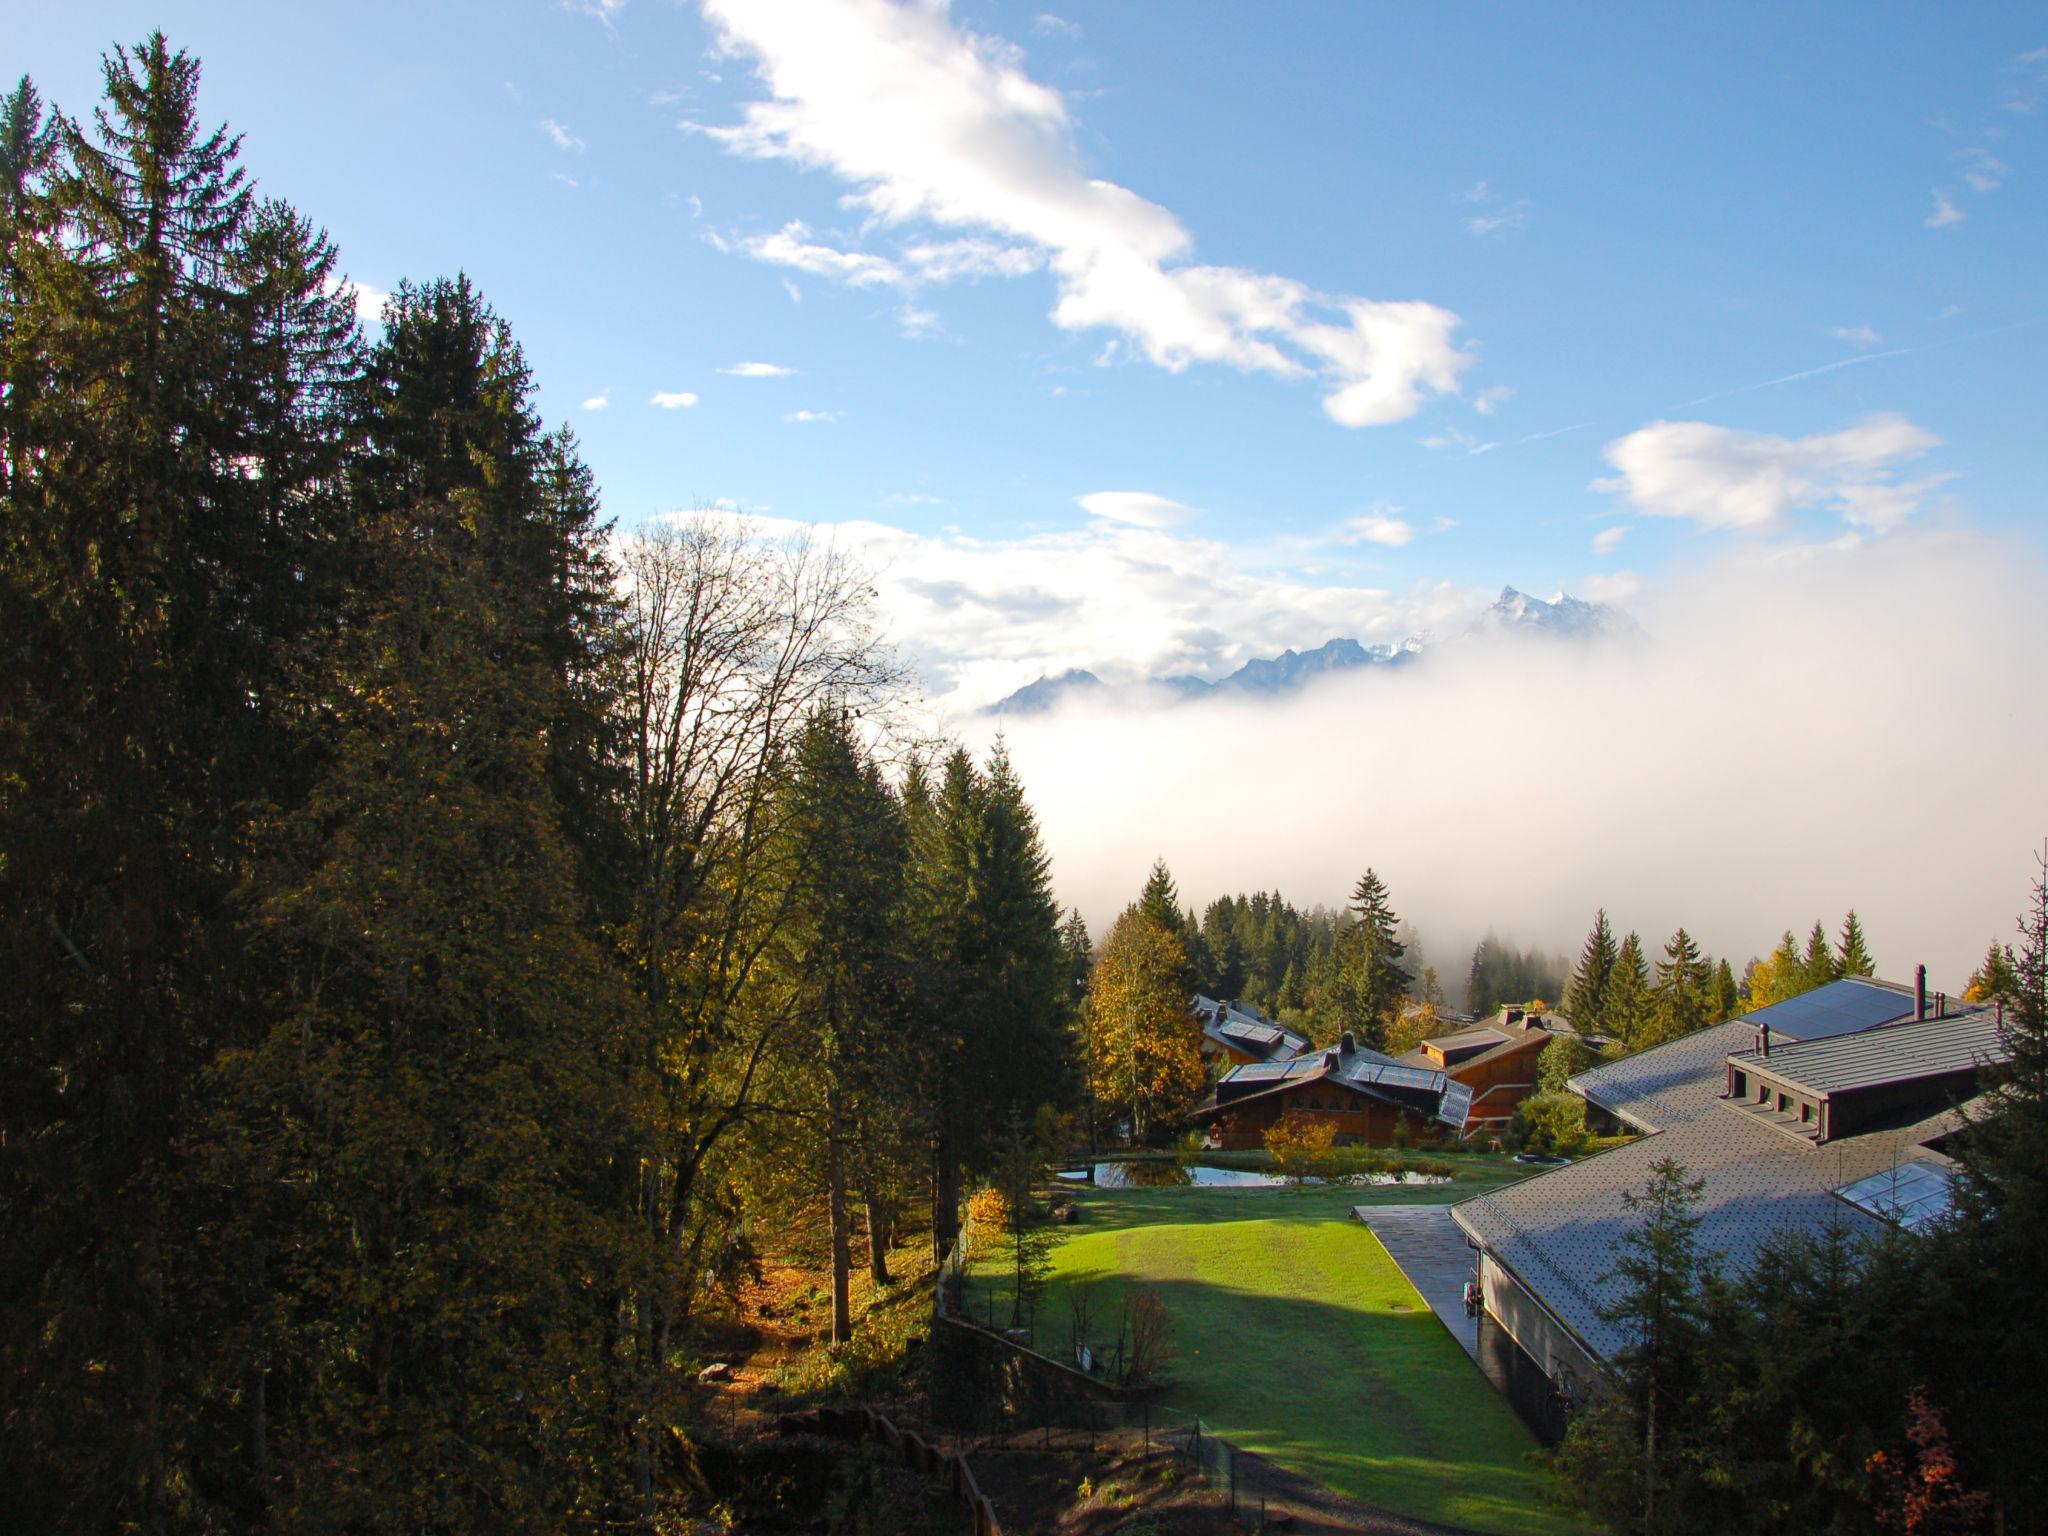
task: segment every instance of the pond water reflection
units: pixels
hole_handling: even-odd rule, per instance
[[[1238,1188],[1269,1188],[1285,1186],[1292,1181],[1279,1174],[1198,1164],[1185,1167],[1165,1160],[1097,1162],[1091,1169],[1069,1169],[1058,1172],[1060,1180],[1077,1183],[1089,1182],[1106,1189],[1175,1187]],[[1443,1176],[1410,1172],[1355,1175],[1341,1182],[1364,1185],[1413,1184],[1436,1184],[1450,1182]],[[1328,1181],[1311,1177],[1301,1182],[1314,1186]]]

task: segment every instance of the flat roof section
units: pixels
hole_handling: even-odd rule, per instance
[[[1803,1041],[1771,1049],[1768,1055],[1753,1049],[1729,1053],[1729,1063],[1821,1096],[1965,1073],[2001,1057],[1998,1019],[1990,1009],[1978,1005],[1943,1017],[1922,1019],[1858,1033]]]

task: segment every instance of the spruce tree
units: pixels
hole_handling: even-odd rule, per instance
[[[1709,1020],[1712,1004],[1709,987],[1713,976],[1696,942],[1682,926],[1665,945],[1664,959],[1656,966],[1654,1044],[1675,1039],[1703,1027]]]
[[[1606,1001],[1605,1032],[1620,1043],[1625,1051],[1632,1051],[1652,1042],[1655,1036],[1654,1008],[1656,1000],[1652,991],[1643,947],[1639,935],[1630,931],[1619,947]]]
[[[1182,932],[1185,920],[1175,883],[1163,858],[1154,861],[1135,908],[1141,915],[1168,931],[1177,935]]]
[[[1984,958],[1968,978],[1963,999],[1970,1002],[1984,1002],[1999,998],[2012,998],[2017,995],[2019,983],[2017,964],[2012,948],[1993,941]]]
[[[1596,919],[1583,948],[1577,965],[1568,982],[1562,1004],[1563,1012],[1584,1033],[1604,1032],[1609,982],[1617,960],[1617,948],[1606,913],[1602,907],[1596,914]]]
[[[1856,912],[1852,909],[1847,914],[1834,952],[1833,973],[1836,979],[1844,977],[1872,977],[1875,973],[1874,961],[1867,947],[1865,936]]]
[[[1360,1045],[1378,1050],[1386,1044],[1390,1025],[1412,977],[1400,964],[1406,949],[1398,937],[1399,919],[1392,909],[1387,887],[1369,867],[1354,886],[1349,909],[1355,922],[1345,933],[1339,973],[1340,1016],[1344,1028],[1353,1033]]]
[[[1073,1006],[1079,1008],[1085,1001],[1093,957],[1093,947],[1087,924],[1078,907],[1070,908],[1060,930],[1059,941],[1068,984],[1068,996]]]
[[[1708,1023],[1718,1023],[1738,1016],[1742,1011],[1740,991],[1732,967],[1725,957],[1716,963],[1709,987]]]
[[[1808,937],[1802,964],[1806,986],[1801,990],[1809,990],[1826,985],[1839,978],[1837,963],[1823,924],[1817,919]]]

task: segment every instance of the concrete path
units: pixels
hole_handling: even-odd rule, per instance
[[[1448,1204],[1354,1206],[1352,1215],[1371,1229],[1430,1307],[1472,1358],[1479,1359],[1479,1320],[1465,1315],[1463,1285],[1476,1272],[1476,1255],[1452,1219]]]

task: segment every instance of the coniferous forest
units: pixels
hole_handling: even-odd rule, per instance
[[[1068,982],[1036,824],[1007,762],[905,747],[888,720],[902,680],[875,633],[861,575],[820,545],[763,542],[708,518],[616,540],[570,433],[544,426],[513,329],[461,274],[404,284],[366,334],[318,221],[259,189],[235,134],[206,117],[199,62],[157,36],[106,56],[103,99],[75,118],[22,81],[0,106],[0,646],[0,1454],[10,1524],[36,1530],[586,1530],[650,1520],[678,1350],[711,1277],[747,1260],[752,1232],[793,1201],[826,1213],[835,1261],[833,1335],[842,1338],[856,1213],[878,1273],[899,1222],[929,1212],[942,1245],[963,1175],[994,1161],[1003,1132],[1071,1083]]]

